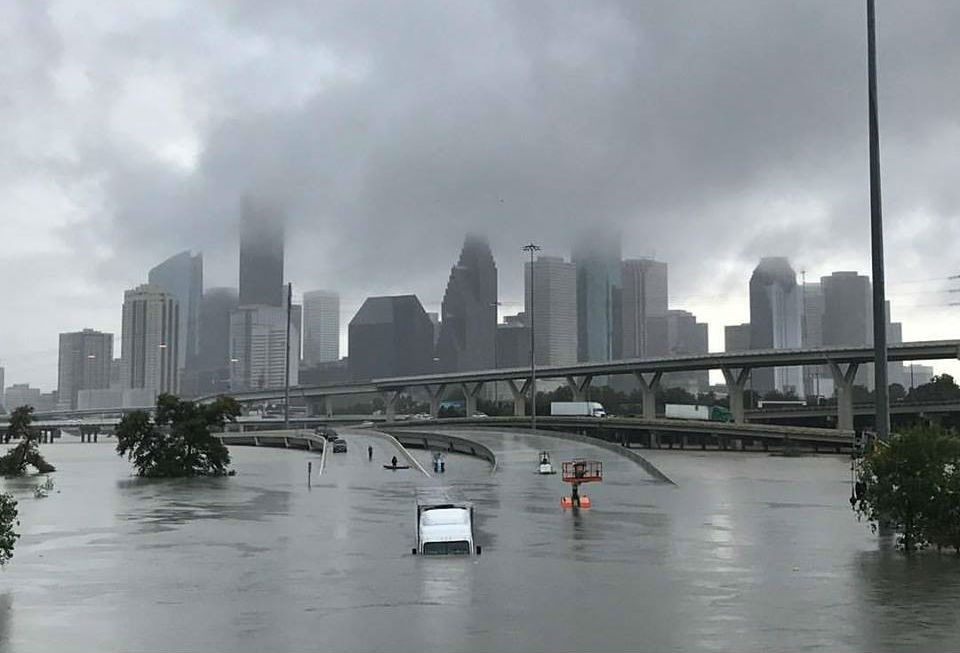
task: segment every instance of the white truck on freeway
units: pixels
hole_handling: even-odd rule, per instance
[[[578,416],[595,417],[599,418],[606,417],[606,412],[602,404],[598,402],[551,402],[551,416]]]

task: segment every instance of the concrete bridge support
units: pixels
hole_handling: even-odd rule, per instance
[[[586,401],[588,392],[593,378],[593,375],[584,375],[580,376],[567,376],[566,380],[573,393],[573,401]]]
[[[477,382],[473,383],[462,383],[461,386],[465,400],[465,416],[468,418],[473,416],[477,411],[477,400],[480,392],[484,386],[484,382]]]
[[[744,400],[743,393],[751,368],[747,367],[741,368],[721,368],[727,386],[730,410],[735,423],[740,424],[745,422]]]
[[[515,380],[508,380],[507,383],[514,400],[514,417],[525,417],[527,398],[531,383],[527,378],[519,389]]]
[[[645,419],[656,419],[656,393],[660,386],[660,382],[662,377],[662,372],[655,372],[649,375],[642,372],[635,372],[634,374],[638,381],[642,397],[642,417]]]
[[[327,417],[332,417],[333,415],[331,397],[327,395],[323,395],[318,398],[317,413],[322,416]]]
[[[396,414],[396,405],[402,391],[402,389],[398,389],[396,390],[390,390],[382,392],[381,395],[384,401],[385,407],[384,413],[387,421],[394,421]]]
[[[854,430],[853,395],[853,384],[859,365],[858,363],[849,363],[844,370],[843,365],[832,361],[827,361],[833,378],[837,399],[837,429]]]
[[[430,415],[435,418],[438,417],[440,405],[447,387],[446,383],[439,383],[437,384],[427,384],[423,386],[426,390],[429,396],[430,406]]]

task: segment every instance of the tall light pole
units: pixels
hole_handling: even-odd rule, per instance
[[[882,440],[889,436],[890,422],[888,387],[886,313],[881,193],[879,139],[878,126],[875,16],[875,0],[867,0],[868,93],[869,131],[869,156],[873,293],[873,311],[875,374],[875,417],[877,437]]]
[[[530,395],[531,413],[531,430],[536,430],[536,378],[535,355],[535,319],[534,315],[535,297],[534,254],[542,249],[532,242],[522,247],[523,251],[529,252],[530,256],[530,305],[529,309],[530,335],[530,355],[531,377]]]

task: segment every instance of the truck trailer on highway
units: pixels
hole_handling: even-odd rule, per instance
[[[601,418],[607,416],[603,405],[598,402],[551,402],[551,416],[577,416],[596,417]]]
[[[693,405],[679,404],[665,404],[665,416],[668,418],[711,421],[726,422],[733,422],[730,411],[726,408],[721,406]]]

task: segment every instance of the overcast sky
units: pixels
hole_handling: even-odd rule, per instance
[[[414,292],[434,311],[467,229],[489,236],[499,269],[504,312],[520,310],[522,243],[534,240],[548,253],[566,255],[581,229],[621,230],[624,256],[653,255],[670,263],[671,304],[709,321],[711,350],[723,347],[723,326],[748,320],[747,281],[760,255],[786,255],[811,280],[836,269],[870,271],[864,2],[831,0],[495,1],[478,0],[309,2],[112,0],[84,1],[9,0],[0,4],[0,359],[7,380],[55,389],[58,332],[93,327],[119,334],[123,290],[145,281],[148,268],[183,248],[203,251],[207,286],[237,284],[237,213],[242,193],[253,190],[281,199],[290,216],[286,274],[299,291],[329,287],[342,293],[345,324],[365,295]],[[878,0],[880,110],[888,290],[907,340],[959,337],[960,297],[946,277],[960,273],[960,2]]]

